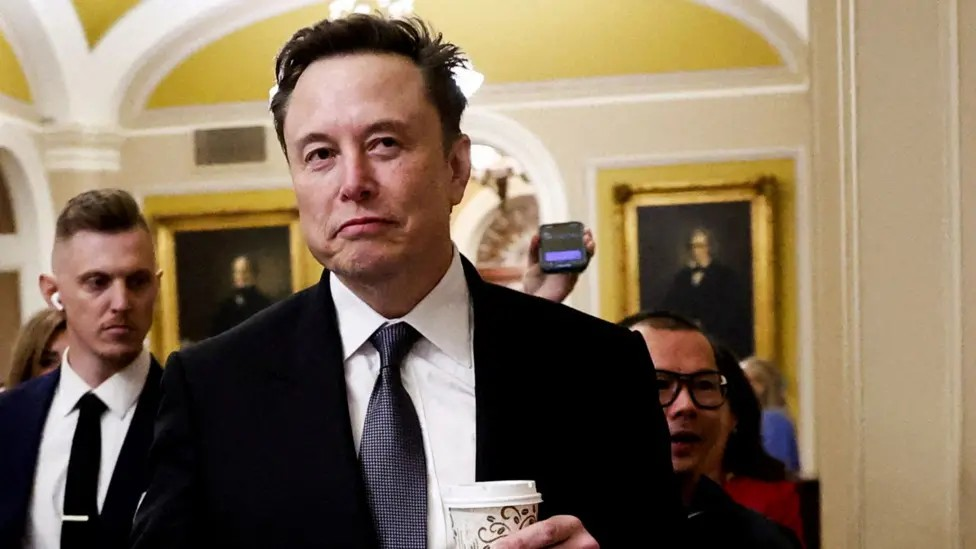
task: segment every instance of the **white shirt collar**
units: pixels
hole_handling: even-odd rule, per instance
[[[114,374],[93,390],[88,385],[73,369],[68,361],[68,354],[70,349],[66,349],[62,361],[59,384],[52,408],[52,412],[65,417],[74,410],[79,399],[90,390],[106,405],[108,412],[121,418],[137,401],[145,384],[151,361],[149,350],[144,348],[134,361]]]
[[[455,247],[451,264],[442,278],[429,294],[406,315],[398,319],[387,319],[372,309],[339,280],[335,273],[330,273],[330,283],[337,315],[340,335],[343,346],[343,359],[346,360],[362,346],[376,330],[385,324],[395,321],[407,322],[441,351],[461,365],[472,367],[471,353],[470,310],[469,292],[459,253]]]

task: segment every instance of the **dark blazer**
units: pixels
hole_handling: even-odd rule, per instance
[[[683,545],[692,549],[710,549],[718,547],[738,547],[754,549],[801,549],[801,543],[793,531],[752,510],[737,503],[715,482],[706,477],[702,477],[695,491],[689,510],[689,543]]]
[[[60,378],[60,368],[48,374],[31,380],[0,395],[0,496],[0,547],[19,547],[26,532],[29,508],[39,448],[47,415]],[[148,481],[147,457],[152,439],[153,423],[159,404],[162,369],[156,360],[152,359],[150,369],[116,464],[99,520],[100,536],[98,547],[102,549],[126,549],[136,507]]]
[[[712,261],[707,268],[683,268],[676,274],[660,308],[681,314],[699,323],[701,328],[716,340],[730,348],[739,357],[748,357],[754,353],[753,334],[752,290],[749,284],[745,284],[735,270],[716,261]],[[699,286],[693,285],[693,277],[697,270],[703,273]]]
[[[340,336],[327,273],[317,285],[275,305],[228,332],[171,355],[163,378],[163,395],[151,457],[152,479],[134,526],[133,541],[136,549],[208,547],[372,547],[375,541],[351,430]],[[663,413],[656,401],[654,369],[643,341],[637,334],[567,307],[482,281],[470,263],[463,261],[473,304],[476,393],[476,479],[481,480],[535,479],[544,499],[539,511],[543,518],[559,514],[576,515],[604,548],[632,547],[639,538],[641,547],[673,547],[670,538],[685,522],[670,461],[669,435]]]

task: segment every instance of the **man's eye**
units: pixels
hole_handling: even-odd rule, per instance
[[[84,281],[84,286],[90,290],[95,290],[104,288],[108,284],[109,280],[108,277],[98,276],[90,277]]]
[[[151,275],[140,274],[130,277],[128,281],[128,285],[130,289],[136,290],[144,288],[150,284],[151,280]]]
[[[328,149],[324,148],[320,148],[314,150],[307,154],[305,158],[305,162],[308,163],[315,161],[320,161],[327,160],[333,157],[334,155],[332,151]]]
[[[372,141],[369,147],[370,151],[384,152],[388,152],[392,149],[398,148],[400,144],[396,138],[387,136],[385,137],[381,137]]]

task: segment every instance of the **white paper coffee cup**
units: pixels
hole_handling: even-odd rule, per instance
[[[538,521],[538,506],[542,501],[542,496],[537,491],[534,481],[494,481],[450,486],[445,487],[443,498],[444,504],[448,511],[457,549],[480,549],[491,548],[494,542]]]

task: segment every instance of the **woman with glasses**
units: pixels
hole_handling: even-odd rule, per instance
[[[65,335],[66,323],[63,313],[54,309],[43,309],[31,317],[21,329],[13,349],[10,367],[5,386],[9,390],[19,384],[48,373],[59,366],[67,343]]]
[[[770,548],[802,547],[802,526],[799,510],[799,498],[793,484],[787,480],[783,464],[766,453],[761,444],[759,404],[734,355],[728,350],[713,344],[694,323],[671,313],[643,313],[624,320],[621,324],[639,332],[646,341],[656,369],[656,396],[665,413],[671,435],[672,462],[689,515],[690,536],[701,546],[716,546]]]

